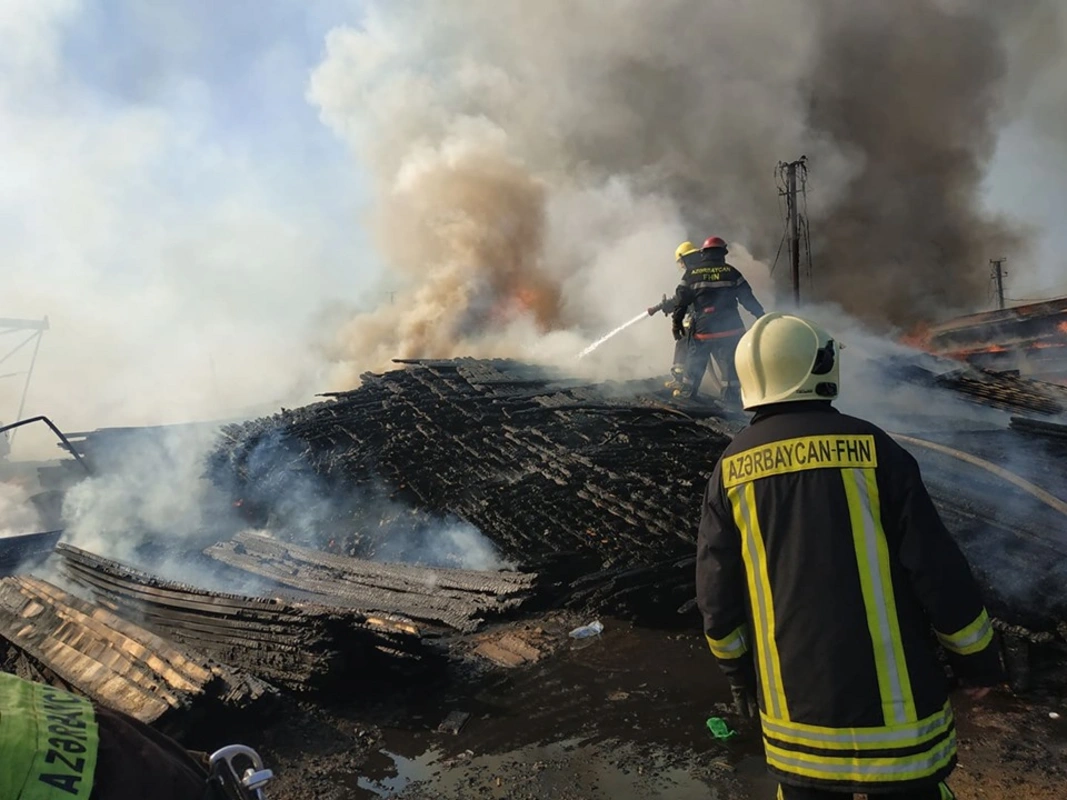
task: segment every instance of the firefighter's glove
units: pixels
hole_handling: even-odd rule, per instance
[[[672,333],[675,341],[679,341],[685,336],[685,331],[681,321],[675,320],[672,325]]]
[[[733,697],[736,713],[742,718],[748,720],[754,720],[759,718],[759,709],[754,689],[746,681],[731,679],[730,686]]]

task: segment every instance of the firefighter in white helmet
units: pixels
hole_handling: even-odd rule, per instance
[[[735,359],[744,409],[755,412],[750,425],[736,436],[718,462],[706,490],[698,536],[696,584],[708,644],[731,683],[739,713],[759,716],[768,767],[780,782],[779,798],[828,799],[868,792],[871,797],[940,800],[954,796],[944,782],[956,764],[956,738],[947,680],[931,642],[930,627],[946,652],[954,673],[977,700],[1004,679],[991,623],[968,565],[937,513],[913,457],[875,424],[839,413],[831,404],[840,390],[840,345],[820,326],[793,314],[767,313],[740,340]]]

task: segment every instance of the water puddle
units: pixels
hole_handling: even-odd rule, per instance
[[[735,794],[720,792],[716,784],[729,782],[725,773],[703,767],[695,760],[689,765],[670,755],[642,752],[630,745],[617,743],[597,745],[576,738],[490,755],[467,755],[449,758],[435,748],[411,757],[381,749],[364,768],[364,774],[349,782],[354,800],[397,797],[409,800],[464,798],[473,795],[498,798],[580,798],[596,800],[621,797],[666,798],[681,800],[726,800]]]
[[[751,788],[762,766],[757,736],[740,736],[726,744],[713,740],[704,723],[709,715],[727,713],[725,685],[702,641],[694,635],[665,636],[610,619],[604,634],[573,642],[561,653],[532,668],[509,672],[449,697],[445,705],[411,711],[400,726],[383,726],[380,749],[364,764],[359,775],[344,778],[354,800],[394,797],[413,800],[485,797],[500,800],[606,800],[618,797],[683,800],[730,800],[744,796],[759,800],[776,796],[773,782]],[[437,727],[452,712],[464,712],[467,720],[457,734],[438,732]],[[750,794],[741,791],[742,774]]]

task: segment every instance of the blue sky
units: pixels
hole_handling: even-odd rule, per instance
[[[305,99],[308,77],[323,56],[325,35],[335,26],[357,21],[363,3],[340,0],[225,0],[185,0],[175,3],[134,0],[106,0],[98,4],[86,4],[67,26],[62,45],[63,57],[99,114],[131,107],[163,107],[197,116],[205,125],[200,140],[255,164],[255,172],[264,191],[307,204],[308,209],[340,222],[367,198],[358,162],[352,159],[345,144],[319,121],[317,111]],[[204,186],[188,182],[179,161],[168,176],[175,192],[201,192]],[[350,289],[354,277],[341,274]],[[359,229],[353,225],[347,232],[359,236]]]
[[[310,72],[322,58],[326,33],[338,23],[358,21],[361,3],[289,0],[278,2],[187,0],[177,3],[132,0],[5,0],[0,6],[0,37],[15,45],[0,52],[0,228],[5,234],[5,288],[0,316],[51,318],[30,396],[30,410],[53,414],[67,427],[147,423],[206,417],[307,396],[309,389],[322,390],[320,359],[308,343],[330,305],[366,306],[380,301],[380,266],[360,222],[368,198],[362,170],[345,144],[323,125],[305,95]],[[20,385],[0,380],[0,419],[12,417]]]

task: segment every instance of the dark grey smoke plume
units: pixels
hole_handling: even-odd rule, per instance
[[[516,354],[572,349],[569,332],[587,340],[652,302],[675,283],[671,254],[679,240],[717,233],[736,243],[739,266],[757,271],[747,253],[768,265],[782,240],[782,215],[773,174],[775,163],[806,154],[812,171],[808,207],[815,260],[814,299],[834,301],[867,323],[906,326],[984,301],[988,260],[1010,251],[1018,260],[1023,230],[984,212],[978,193],[998,135],[1007,86],[1017,92],[1042,59],[1028,59],[1012,81],[1008,48],[1034,13],[1054,14],[1053,0],[1013,4],[981,0],[614,0],[447,0],[396,2],[372,2],[362,26],[334,30],[308,93],[327,123],[349,140],[372,168],[381,202],[373,225],[399,285],[410,287],[402,314],[391,308],[355,319],[338,342],[338,357],[358,367],[379,366],[384,355]],[[517,210],[529,216],[529,225],[514,224]],[[562,347],[544,345],[550,333]]]
[[[841,152],[854,154],[857,171],[823,212],[813,221],[818,294],[841,303],[867,321],[908,325],[956,310],[969,310],[984,301],[988,287],[988,260],[1007,253],[1020,257],[1024,243],[1021,228],[982,212],[979,194],[986,167],[993,154],[1007,62],[1002,30],[1009,21],[985,3],[957,4],[955,8],[928,0],[907,0],[891,3],[861,3],[825,0],[811,77],[812,97],[809,123],[814,134],[826,136]]]

